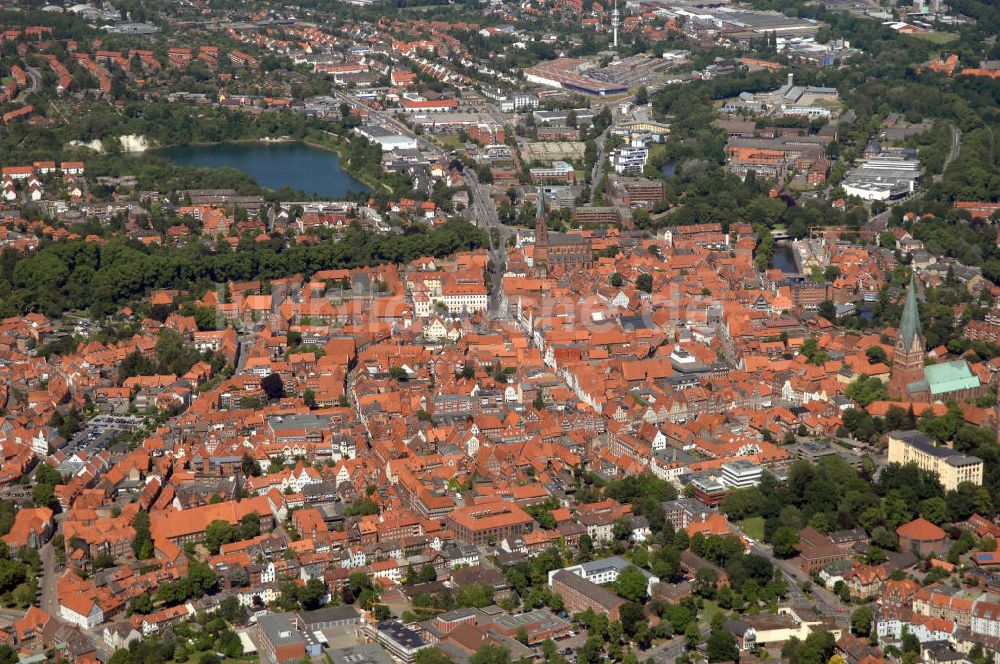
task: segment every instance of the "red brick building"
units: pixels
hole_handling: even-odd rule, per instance
[[[622,598],[605,588],[565,570],[558,570],[551,576],[550,585],[552,591],[562,597],[567,613],[571,615],[590,609],[600,613],[605,613],[611,621],[618,620],[620,607],[626,602]]]
[[[947,535],[942,529],[923,518],[918,518],[906,524],[899,526],[896,531],[899,538],[900,550],[904,551],[911,550],[915,555],[926,556],[942,552],[947,549]]]
[[[829,536],[820,533],[811,527],[806,527],[799,532],[800,541],[799,546],[800,554],[798,561],[801,569],[807,573],[822,568],[831,563],[848,559],[852,556],[850,550],[836,545]]]
[[[534,519],[515,503],[500,501],[484,505],[472,505],[452,511],[447,517],[448,524],[455,534],[457,540],[475,545],[497,542],[505,539],[512,540],[530,529]]]

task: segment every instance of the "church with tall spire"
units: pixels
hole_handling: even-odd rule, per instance
[[[889,397],[906,402],[946,402],[950,400],[959,401],[977,397],[985,391],[985,387],[964,359],[925,365],[926,345],[919,314],[915,277],[911,274],[896,339],[893,347],[891,376],[888,386]]]
[[[545,277],[559,270],[572,271],[578,269],[589,269],[593,267],[593,253],[591,241],[581,235],[552,232],[548,230],[548,216],[546,208],[544,189],[540,186],[537,191],[536,205],[535,236],[533,252],[533,269],[536,276]]]
[[[546,213],[543,188],[539,187],[537,191],[536,206],[535,232],[534,253],[534,266],[536,271],[542,276],[548,264],[548,236],[547,217]]]
[[[911,386],[917,386],[924,378],[924,361],[926,353],[926,343],[922,331],[919,315],[914,277],[911,275],[900,323],[892,354],[892,371],[888,389],[890,396],[900,399],[908,400],[911,393]]]

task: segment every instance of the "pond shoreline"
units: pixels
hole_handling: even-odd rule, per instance
[[[302,138],[279,137],[273,138],[210,142],[196,142],[156,147],[139,154],[166,159],[178,165],[205,168],[232,168],[247,174],[263,189],[277,191],[285,187],[316,197],[343,198],[350,194],[368,194],[378,186],[355,173],[340,151],[330,146]],[[331,155],[333,162],[320,155]],[[269,148],[280,148],[269,154]],[[255,147],[261,148],[259,155],[255,151]]]

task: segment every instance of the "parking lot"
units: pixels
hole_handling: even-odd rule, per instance
[[[113,439],[120,433],[130,433],[141,427],[143,421],[141,417],[103,414],[95,417],[86,423],[82,429],[75,435],[64,450],[64,453],[72,454],[82,450],[94,452],[106,449],[110,446]]]

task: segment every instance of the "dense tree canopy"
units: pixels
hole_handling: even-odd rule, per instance
[[[384,237],[356,228],[348,231],[344,239],[310,246],[292,246],[252,243],[235,252],[216,253],[200,242],[193,242],[183,247],[145,247],[136,242],[114,239],[103,245],[79,240],[47,243],[34,253],[19,260],[8,249],[0,259],[0,286],[6,295],[0,302],[0,312],[9,316],[36,310],[53,316],[67,310],[89,309],[97,315],[110,314],[121,304],[157,288],[189,289],[193,286],[253,279],[274,279],[332,268],[351,268],[387,262],[403,263],[426,255],[441,256],[483,246],[486,240],[483,232],[463,221],[457,220],[431,231],[418,231],[402,236]]]
[[[753,516],[764,517],[764,540],[773,544],[776,555],[794,555],[800,529],[808,524],[822,532],[859,527],[871,534],[873,544],[885,549],[894,549],[898,543],[894,533],[897,527],[920,515],[936,522],[963,520],[975,512],[990,516],[995,512],[993,494],[1000,479],[987,461],[984,487],[963,483],[954,491],[945,492],[935,473],[919,469],[916,465],[887,464],[879,473],[877,481],[872,481],[870,464],[856,471],[837,455],[822,458],[816,465],[803,461],[792,462],[785,485],[778,484],[771,475],[765,472],[760,486],[731,493],[720,507],[731,519],[743,519]],[[973,452],[1000,464],[1000,450],[994,441],[978,439]],[[703,546],[692,537],[692,550]],[[705,556],[719,555],[707,550]]]

